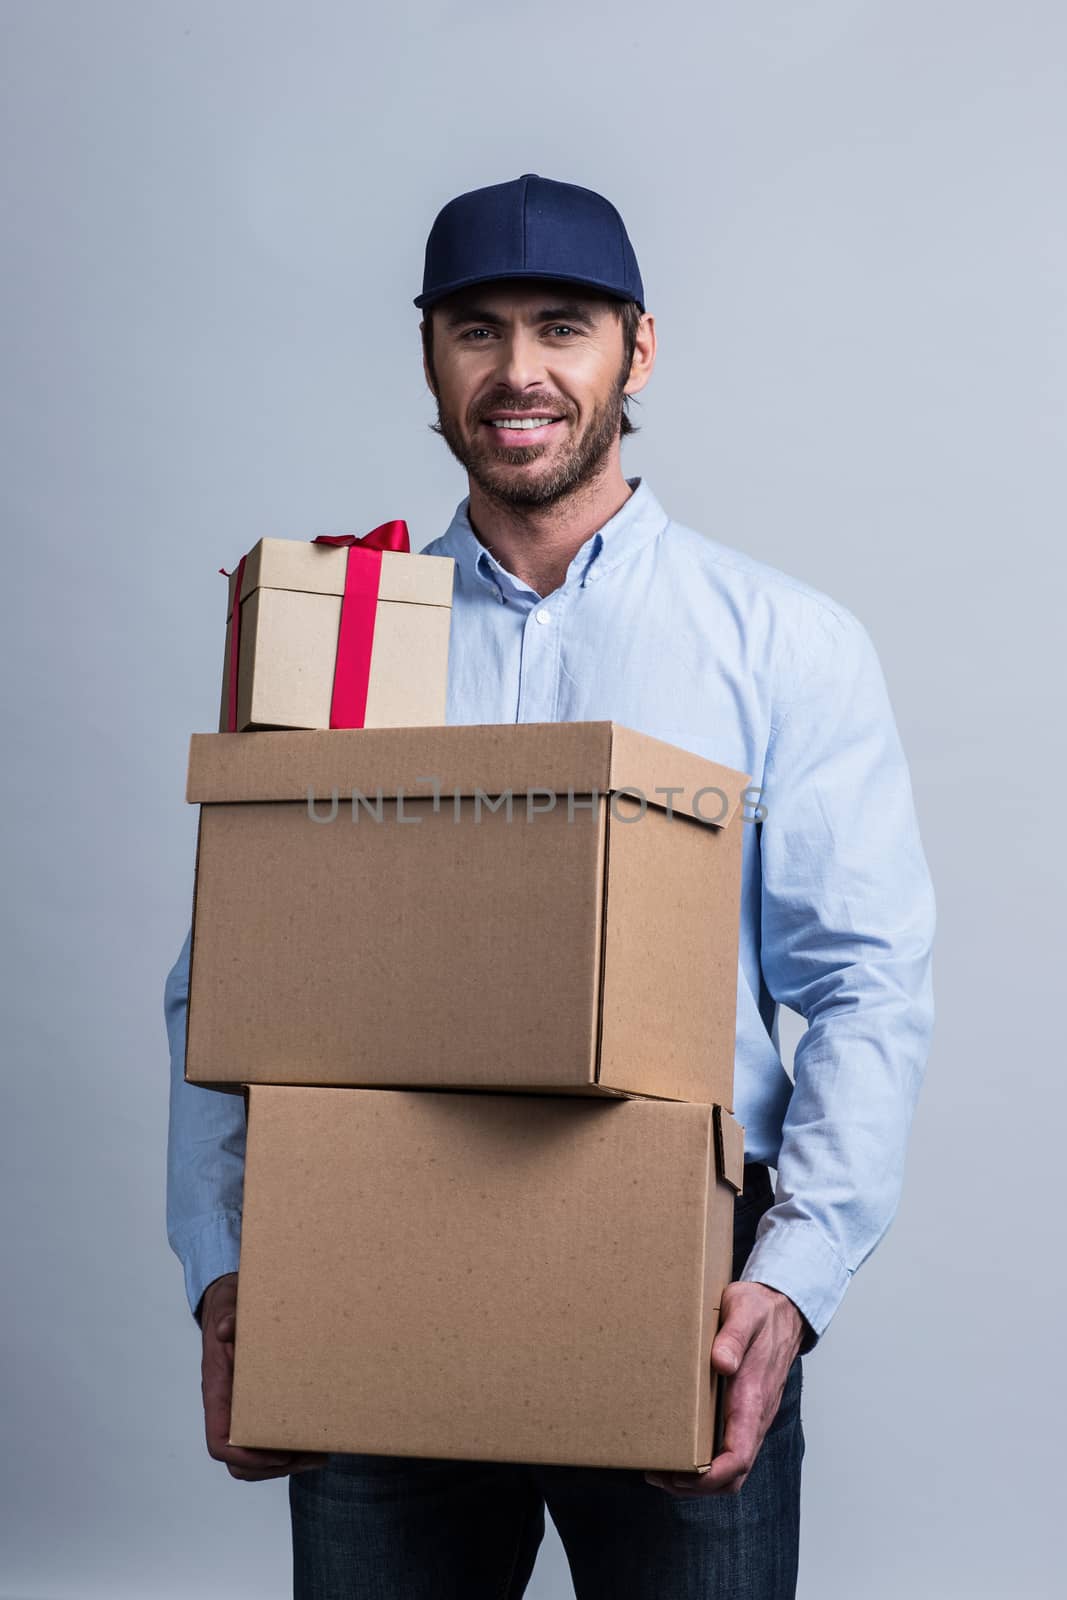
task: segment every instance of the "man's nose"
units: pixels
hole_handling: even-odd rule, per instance
[[[498,382],[517,392],[529,387],[543,387],[545,383],[545,368],[544,351],[535,332],[519,330],[505,335],[500,342],[497,370]]]

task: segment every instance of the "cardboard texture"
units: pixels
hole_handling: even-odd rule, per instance
[[[731,1274],[735,1192],[742,1186],[743,1131],[720,1107],[649,1100],[596,1101],[534,1096],[252,1086],[249,1113],[230,1443],[246,1446],[683,1471],[705,1467],[712,1457],[714,1397],[709,1358],[723,1289]]]
[[[519,1090],[554,1094],[641,1095],[732,1106],[744,774],[609,722],[592,722],[192,736],[187,799],[200,804],[186,1065],[187,1081],[225,1089],[251,1083]]]
[[[247,555],[242,586],[238,676],[237,731],[268,729],[328,729],[348,549],[265,537]],[[454,565],[452,558],[383,551],[364,725],[368,728],[433,725],[445,722],[449,641]],[[230,647],[237,582],[237,570],[230,576],[219,727],[223,732],[228,725]]]

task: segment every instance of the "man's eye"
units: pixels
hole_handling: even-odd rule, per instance
[[[492,331],[484,327],[475,327],[464,332],[460,337],[464,340],[471,340],[472,335],[486,333]],[[572,334],[575,331],[571,325],[561,324],[556,324],[549,331],[556,332],[562,329]]]

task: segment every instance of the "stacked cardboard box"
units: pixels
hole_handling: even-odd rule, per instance
[[[188,1081],[247,1095],[248,1133],[231,1442],[250,1446],[686,1470],[711,1460],[716,1415],[709,1353],[731,1264],[734,1198],[742,1183],[743,1133],[731,1114],[744,775],[609,722],[299,730],[192,736],[187,799],[200,805],[186,1071]]]

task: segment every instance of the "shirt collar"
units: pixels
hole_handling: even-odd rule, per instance
[[[657,536],[667,526],[669,519],[644,478],[626,479],[633,492],[614,516],[586,540],[572,558],[563,588],[594,582]],[[461,569],[472,579],[493,589],[501,598],[537,598],[535,590],[509,572],[484,546],[473,531],[469,519],[470,495],[459,503],[439,546],[441,553],[452,555]]]

